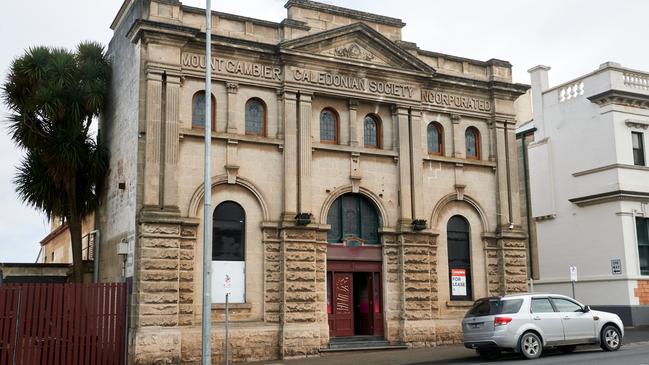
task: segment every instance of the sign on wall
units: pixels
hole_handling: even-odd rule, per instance
[[[229,293],[228,301],[231,303],[245,303],[245,261],[212,261],[212,280],[211,287],[213,303],[225,303],[225,294]]]
[[[613,275],[621,275],[622,273],[621,259],[612,259],[611,262],[611,271]]]
[[[467,296],[466,270],[465,269],[451,269],[451,296]]]

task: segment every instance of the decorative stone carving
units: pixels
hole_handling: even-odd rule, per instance
[[[354,59],[365,61],[374,61],[375,57],[373,54],[359,46],[357,43],[352,43],[347,45],[335,48],[331,52],[331,54],[338,57]]]
[[[226,86],[228,94],[236,94],[238,91],[238,84],[236,83],[226,83]]]

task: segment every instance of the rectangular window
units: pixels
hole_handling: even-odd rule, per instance
[[[643,138],[643,133],[639,132],[632,132],[632,136],[633,154],[634,165],[641,166],[645,166],[645,156]]]
[[[649,219],[637,217],[636,219],[636,223],[638,243],[638,250],[641,275],[649,275]]]

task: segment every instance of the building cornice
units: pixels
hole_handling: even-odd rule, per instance
[[[569,199],[569,201],[579,206],[585,206],[603,203],[613,201],[634,201],[649,202],[649,192],[622,190],[617,190],[585,196]]]
[[[578,172],[571,174],[575,177],[578,177],[597,173],[614,169],[621,169],[638,170],[645,171],[649,172],[649,167],[645,166],[641,166],[626,164],[614,163],[616,164],[612,164],[603,166]]]
[[[600,107],[612,104],[649,109],[649,95],[640,93],[614,89],[610,89],[601,93],[587,97],[592,102],[600,106]]]

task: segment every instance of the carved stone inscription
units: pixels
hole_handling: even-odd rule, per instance
[[[415,98],[415,87],[407,84],[389,81],[382,81],[347,75],[336,74],[327,72],[310,70],[299,68],[293,68],[291,74],[294,81],[322,86],[339,88],[354,91],[358,91],[384,95],[411,99]]]
[[[337,277],[335,284],[336,288],[335,307],[336,313],[351,313],[351,287],[350,289],[351,280],[350,276],[343,276],[341,277]]]
[[[441,91],[427,90],[422,90],[421,96],[422,102],[445,107],[449,107],[474,111],[487,112],[491,111],[492,106],[490,100],[453,94]]]
[[[282,72],[281,68],[269,65],[245,61],[226,59],[223,58],[211,57],[211,66],[213,71],[262,79],[277,81],[282,81]],[[188,68],[201,69],[205,70],[205,56],[191,53],[183,53],[182,58],[182,66]]]

